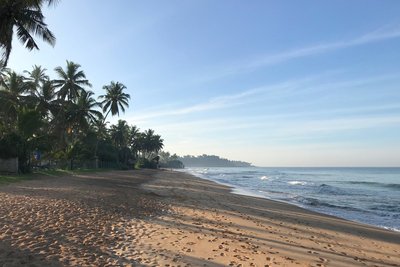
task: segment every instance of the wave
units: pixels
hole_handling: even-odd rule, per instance
[[[289,181],[288,184],[295,185],[302,185],[303,186],[307,184],[307,182],[303,181]]]
[[[365,212],[364,210],[352,207],[346,206],[337,205],[325,202],[315,198],[309,197],[303,197],[299,196],[294,198],[297,201],[303,204],[315,207],[325,207],[352,211]]]
[[[320,194],[338,195],[347,195],[348,193],[342,189],[334,186],[332,186],[325,184],[320,184],[322,185],[318,186],[317,192]]]
[[[242,171],[239,173],[252,174],[256,174],[260,172],[256,170],[245,170],[247,171]]]
[[[359,181],[347,181],[346,184],[361,185],[365,185],[373,187],[388,188],[395,190],[400,190],[400,184],[392,183],[383,183],[377,182]]]
[[[393,179],[393,174],[387,177],[368,172],[364,177],[362,172],[356,175],[352,173],[333,173],[334,178],[327,177],[326,173],[302,173],[301,175],[291,170],[286,172],[281,170],[259,169],[254,170],[235,168],[229,169],[197,168],[188,171],[197,176],[226,185],[230,185],[235,193],[268,198],[286,202],[301,206],[307,209],[329,214],[355,221],[358,221],[395,230],[400,228],[399,222],[400,218],[400,182]],[[376,180],[365,181],[375,174]]]
[[[400,207],[399,205],[391,204],[382,204],[380,205],[375,205],[369,208],[372,210],[377,211],[386,211],[400,213]]]
[[[385,229],[394,231],[399,232],[400,232],[400,228],[389,227],[385,226],[379,226]]]

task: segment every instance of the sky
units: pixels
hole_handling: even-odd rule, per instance
[[[29,70],[36,64],[47,68],[50,76],[54,77],[54,67],[66,65],[66,59],[80,64],[93,86],[91,90],[98,95],[103,94],[102,86],[114,81],[122,82],[131,96],[130,106],[126,113],[111,119],[112,124],[121,118],[143,130],[151,128],[164,138],[165,150],[180,155],[212,154],[231,159],[247,161],[260,166],[400,166],[400,15],[400,0],[340,0],[330,1],[308,0],[255,0],[251,1],[225,0],[115,1],[95,0],[61,0],[57,6],[44,9],[46,21],[58,40],[54,48],[39,41],[40,51],[26,51],[15,39],[8,67],[18,71]]]

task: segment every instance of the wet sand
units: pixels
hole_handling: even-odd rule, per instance
[[[227,187],[182,173],[163,170],[159,171],[142,170],[138,171],[116,171],[60,177],[48,177],[4,186],[0,186],[0,266],[195,266],[400,266],[400,233],[389,231],[312,212],[287,204],[264,199],[232,194]]]

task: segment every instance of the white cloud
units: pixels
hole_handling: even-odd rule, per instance
[[[356,87],[396,79],[399,77],[399,73],[378,75],[361,79],[357,79],[331,82],[321,82],[320,80],[336,72],[333,71],[300,79],[296,79],[249,89],[230,95],[223,95],[211,98],[209,100],[185,107],[171,107],[147,111],[143,111],[139,113],[135,112],[128,120],[132,123],[146,122],[147,120],[156,119],[164,117],[172,117],[222,109],[249,104],[268,99],[271,104],[279,107],[280,103],[274,102],[274,99],[281,98],[287,96],[293,96],[303,94],[310,94],[317,91],[325,91]],[[361,111],[368,109],[375,109],[375,107],[358,107]],[[342,109],[335,112],[342,112],[346,110]],[[330,110],[329,112],[334,112],[334,110]]]
[[[295,49],[272,55],[267,55],[260,59],[249,62],[247,64],[239,68],[245,69],[249,69],[256,68],[279,63],[293,59],[303,57],[324,53],[340,49],[363,45],[367,44],[400,37],[400,28],[396,28],[389,30],[385,29],[386,27],[380,29],[352,39],[327,43],[306,47]]]
[[[225,77],[253,71],[259,68],[265,67],[278,64],[299,58],[317,55],[333,51],[352,47],[359,46],[382,41],[399,38],[400,36],[400,26],[393,27],[385,26],[379,29],[351,39],[330,42],[312,45],[267,55],[257,55],[252,59],[242,60],[214,68],[212,72],[203,74],[202,76],[197,75],[192,82],[197,83],[206,82]]]

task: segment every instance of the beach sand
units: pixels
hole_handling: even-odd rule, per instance
[[[227,187],[183,173],[164,170],[141,170],[104,172],[60,177],[48,177],[4,186],[0,186],[0,266],[215,266],[400,266],[400,233],[389,231],[312,212],[287,204],[259,198],[232,194]]]

